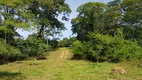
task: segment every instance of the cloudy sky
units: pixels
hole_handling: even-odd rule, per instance
[[[65,25],[67,29],[66,31],[63,31],[62,35],[64,35],[59,38],[61,39],[65,37],[68,37],[72,34],[71,29],[71,19],[76,17],[78,13],[76,11],[77,7],[78,7],[83,4],[89,2],[102,2],[106,3],[110,1],[113,1],[111,0],[66,0],[66,3],[69,4],[70,8],[71,8],[72,12],[70,15],[70,20],[68,22],[64,22]],[[18,31],[25,39],[30,33],[31,32],[20,31],[22,30]]]

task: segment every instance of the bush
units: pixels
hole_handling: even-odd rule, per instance
[[[24,54],[25,54],[29,56],[30,57],[36,57],[48,55],[48,53],[46,52],[50,51],[50,46],[46,44],[41,40],[36,38],[37,37],[30,36],[32,37],[29,37],[25,40],[19,38],[18,40],[17,38],[13,44],[15,47],[19,48],[23,55]],[[44,53],[45,51],[46,53],[47,54]]]
[[[88,58],[89,59],[88,57],[91,52],[92,55],[93,51],[93,48],[90,42],[83,42],[76,40],[75,42],[74,40],[72,47],[74,55],[74,57],[72,58],[79,59],[84,59]]]
[[[137,59],[141,59],[142,57],[142,53],[141,55],[142,49],[137,43],[138,42],[134,42],[127,40],[126,40],[120,36],[117,36],[113,37],[108,35],[98,34],[92,34],[91,36],[91,40],[87,42],[84,42],[76,41],[73,43],[73,47],[72,47],[73,49],[74,57],[81,58],[93,61],[97,61],[101,62],[102,61],[117,62],[125,60]]]
[[[44,54],[41,53],[50,51],[50,46],[49,46],[41,41],[40,40],[30,41],[26,40],[25,43],[27,44],[23,46],[26,46],[24,47],[20,50],[24,50],[22,52],[27,54],[31,57],[37,57]]]
[[[84,54],[83,56],[84,53],[83,50],[83,44],[81,42],[77,40],[77,41],[74,42],[72,46],[72,49],[74,54],[74,58],[79,59],[83,58]]]
[[[63,40],[59,41],[59,45],[57,46],[62,47],[71,47],[71,45],[72,45],[75,40],[76,42],[76,38],[74,37],[70,38],[63,38]]]
[[[0,47],[1,45],[0,50],[0,64],[7,63],[8,62],[12,62],[18,60],[22,60],[28,57],[26,56],[28,55],[21,54],[20,50],[16,48],[5,43],[6,42],[2,39],[0,39]]]
[[[58,41],[56,40],[49,40],[49,45],[50,45],[52,50],[56,50],[58,47]]]

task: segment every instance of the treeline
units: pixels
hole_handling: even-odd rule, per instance
[[[108,4],[97,2],[92,2],[86,3],[82,5],[77,8],[78,15],[76,18],[72,19],[72,29],[73,33],[77,35],[77,41],[74,42],[72,46],[73,51],[75,60],[76,59],[85,59],[97,62],[107,61],[110,62],[116,62],[125,61],[129,60],[142,59],[142,5],[142,0],[113,0],[113,1],[106,3]]]
[[[22,60],[27,58],[30,57],[38,57],[43,56],[49,54],[47,53],[43,53],[54,49],[59,45],[55,44],[57,43],[57,39],[56,35],[60,34],[62,31],[66,29],[64,25],[61,21],[58,20],[58,16],[62,16],[62,20],[67,21],[68,21],[68,17],[71,11],[68,5],[69,4],[66,4],[64,0],[0,0],[0,64],[1,64],[18,60]],[[21,30],[27,31],[31,31],[35,33],[33,34],[28,36],[28,37],[25,41],[24,38],[16,31],[20,29]],[[49,39],[49,36],[54,37],[51,39]]]

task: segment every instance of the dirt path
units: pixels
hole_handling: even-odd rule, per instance
[[[65,61],[70,58],[71,54],[72,53],[68,50],[70,49],[65,48],[61,48],[56,51],[50,53],[50,55],[49,55],[47,60],[45,60],[46,65],[45,66],[47,67],[43,68],[47,71],[48,71],[45,75],[47,76],[44,76],[44,78],[47,77],[46,80],[50,80],[50,77],[52,79],[54,73],[54,69],[56,69],[56,67],[61,66],[63,65],[64,61]],[[42,80],[44,80],[43,78]]]
[[[70,56],[69,52],[68,54],[69,50],[65,48],[61,48],[55,51],[50,53],[46,62],[47,63],[52,63],[47,65],[50,65],[52,67],[57,65],[61,63],[62,61],[67,59],[66,55],[67,56]]]
[[[69,49],[63,48],[58,49],[57,51],[51,52],[49,56],[48,55],[48,60],[51,60],[57,62],[55,61],[65,60],[69,58],[70,55],[71,57],[71,51],[70,53]]]

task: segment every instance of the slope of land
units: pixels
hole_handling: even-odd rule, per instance
[[[134,63],[132,62],[113,64],[115,63],[106,63],[108,62],[100,63],[95,63],[87,61],[79,60],[70,60],[72,54],[70,50],[66,48],[61,48],[56,51],[50,53],[47,60],[35,60],[19,61],[3,65],[0,65],[0,80],[142,80],[142,65],[140,64],[141,62]],[[111,69],[112,69],[116,66],[120,66],[124,68],[127,72],[128,73],[123,75],[121,74],[111,74]]]

